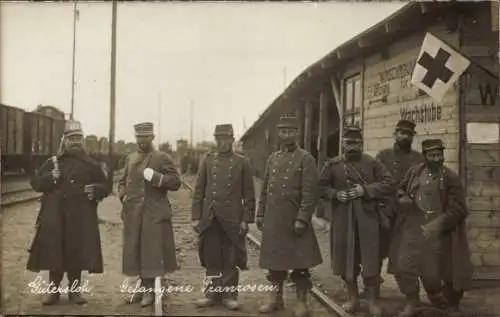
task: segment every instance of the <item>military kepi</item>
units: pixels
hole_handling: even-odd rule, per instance
[[[83,135],[81,124],[79,121],[68,120],[67,122],[66,120],[65,127],[64,136],[79,135]]]
[[[343,133],[343,137],[344,139],[361,140],[363,139],[361,129],[357,126],[353,125],[355,126],[349,126],[345,127]]]
[[[222,135],[229,136],[233,136],[234,132],[233,133],[233,128],[232,124],[219,124],[221,125],[216,125],[214,133],[214,136],[224,136]]]
[[[279,122],[277,126],[279,128],[293,128],[297,129],[298,127],[298,123],[297,116],[293,113],[288,113],[286,114],[282,114],[280,117]]]
[[[150,136],[154,135],[153,124],[154,123],[148,122],[142,122],[144,123],[139,123],[135,125],[134,124],[135,135],[138,136]]]
[[[415,129],[416,125],[413,121],[403,119],[399,121],[396,126],[396,131],[404,131],[409,132],[413,134],[417,134],[416,133]]]
[[[427,139],[422,141],[422,151],[428,151],[437,149],[442,150],[445,148],[441,139]]]

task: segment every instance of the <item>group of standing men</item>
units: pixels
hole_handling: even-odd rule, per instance
[[[463,189],[458,175],[444,165],[444,145],[440,139],[427,139],[422,142],[422,154],[413,150],[412,145],[416,126],[412,121],[399,120],[394,132],[395,142],[393,148],[381,151],[375,158],[363,152],[363,137],[359,127],[345,127],[342,143],[342,154],[328,161],[319,174],[314,156],[298,146],[298,121],[293,115],[283,115],[278,125],[280,149],[269,156],[266,166],[255,221],[262,234],[262,244],[259,263],[261,268],[269,270],[267,277],[274,287],[267,300],[260,308],[260,312],[269,313],[283,308],[283,284],[289,273],[296,286],[297,299],[294,316],[307,316],[307,294],[312,285],[309,270],[323,262],[311,219],[319,199],[329,200],[332,208],[331,241],[331,263],[333,272],[346,282],[349,299],[342,307],[349,313],[355,312],[359,307],[358,276],[362,276],[368,298],[368,308],[372,316],[382,316],[383,310],[379,303],[382,265],[384,259],[389,258],[388,272],[394,275],[402,293],[406,296],[406,303],[398,317],[410,317],[419,313],[419,278],[432,305],[453,314],[458,312],[463,291],[470,287],[472,269],[465,228],[466,208]],[[238,270],[246,270],[246,252],[244,239],[250,223],[254,222],[254,205],[253,182],[248,163],[244,156],[231,152],[229,144],[234,141],[231,125],[221,125],[216,128],[217,151],[207,156],[198,175],[193,202],[193,214],[194,226],[200,234],[200,258],[209,275],[219,277],[212,281],[218,286],[229,287],[238,285]],[[197,303],[204,308],[220,302],[230,309],[238,309],[237,292],[219,293],[208,293]]]
[[[462,185],[456,173],[444,166],[444,147],[440,139],[427,139],[422,142],[422,154],[411,149],[416,124],[402,119],[396,126],[394,147],[380,152],[376,158],[364,153],[362,133],[358,127],[346,127],[343,134],[342,154],[328,161],[320,172],[313,156],[298,145],[298,121],[294,115],[283,115],[278,125],[280,148],[268,158],[258,206],[255,197],[253,175],[247,158],[231,149],[234,139],[232,124],[217,125],[214,134],[218,149],[208,154],[201,164],[193,196],[192,209],[193,226],[199,237],[199,260],[211,278],[211,287],[205,288],[205,297],[197,302],[198,307],[206,307],[221,303],[232,311],[239,308],[237,287],[239,282],[239,271],[247,269],[246,236],[249,224],[255,223],[262,232],[262,244],[259,263],[262,268],[269,270],[268,279],[274,287],[260,309],[263,314],[284,308],[283,287],[289,272],[296,286],[295,316],[302,317],[308,315],[307,294],[312,285],[309,270],[323,261],[311,218],[320,199],[328,200],[332,207],[331,240],[331,263],[333,272],[345,281],[349,297],[343,308],[352,313],[359,308],[357,279],[361,275],[367,292],[370,315],[381,316],[382,310],[378,301],[381,281],[380,277],[383,259],[389,257],[389,273],[393,273],[407,301],[399,317],[415,316],[419,310],[419,279],[421,279],[431,304],[441,309],[456,313],[463,293],[470,285],[472,269],[464,224],[467,213]],[[64,272],[68,272],[68,278],[78,284],[82,270],[100,274],[103,270],[97,216],[97,205],[110,191],[100,167],[82,150],[83,134],[79,126],[67,126],[63,151],[44,164],[32,182],[33,189],[45,193],[28,265],[31,271],[50,270],[50,280],[58,286]],[[127,156],[124,175],[119,182],[118,194],[123,206],[122,217],[124,224],[123,270],[125,275],[141,277],[143,286],[152,288],[153,278],[178,269],[171,218],[172,212],[166,193],[179,189],[181,182],[178,172],[169,156],[152,148],[154,136],[152,122],[135,125],[139,150]],[[152,292],[138,295],[144,307],[155,301]],[[72,292],[69,297],[79,304],[87,302],[79,292]],[[45,304],[54,304],[60,296],[55,292],[43,300]],[[228,291],[220,293],[220,285]]]

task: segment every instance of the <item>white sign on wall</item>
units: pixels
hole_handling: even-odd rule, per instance
[[[467,124],[467,142],[473,144],[492,144],[500,142],[500,123],[476,123],[472,122]]]

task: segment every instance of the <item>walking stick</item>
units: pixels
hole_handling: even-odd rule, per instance
[[[158,276],[156,277],[155,278],[155,316],[162,316],[163,314],[162,295],[161,280],[162,278]]]

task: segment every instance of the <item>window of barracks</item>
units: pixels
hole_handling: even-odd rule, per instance
[[[361,125],[361,118],[362,96],[361,76],[358,74],[351,77],[344,79],[344,91],[344,124],[354,124]]]

